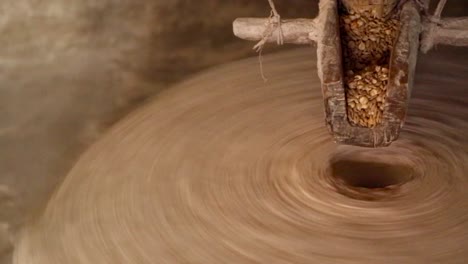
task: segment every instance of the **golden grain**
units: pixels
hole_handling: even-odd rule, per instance
[[[396,37],[398,26],[398,21],[395,17],[387,20],[373,17],[370,13],[365,12],[358,14],[345,14],[341,15],[341,33],[343,52],[344,69],[346,73],[345,80],[348,119],[352,125],[357,125],[365,127],[374,127],[381,123],[386,95],[389,73],[389,66],[390,54]]]

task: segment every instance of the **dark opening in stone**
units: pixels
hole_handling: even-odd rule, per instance
[[[402,194],[401,186],[414,178],[414,171],[410,166],[399,164],[390,164],[378,162],[363,161],[363,160],[344,159],[332,161],[330,165],[330,180],[337,192],[354,199],[373,201],[385,199],[391,199]]]
[[[412,169],[403,165],[398,165],[363,161],[347,160],[339,160],[331,164],[332,174],[337,180],[341,180],[347,185],[351,187],[374,189],[377,188],[383,188],[395,185],[401,185],[412,179]]]
[[[380,188],[385,188],[390,186],[401,185],[411,180],[413,176],[413,170],[409,167],[402,165],[389,164],[363,161],[349,160],[341,160],[332,162],[331,167],[332,173],[332,177],[341,182],[349,187],[373,189]]]

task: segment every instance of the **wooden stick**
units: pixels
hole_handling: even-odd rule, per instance
[[[433,37],[434,38],[433,43],[435,45],[439,44],[455,46],[467,46],[468,48],[468,29],[448,29],[440,27],[438,27],[435,31]]]
[[[452,18],[442,19],[437,23],[432,22],[430,21],[424,24],[423,28],[421,46],[421,51],[425,53],[432,49],[434,45],[440,44],[444,45],[459,46],[464,46],[468,47],[468,29],[466,29],[468,25],[468,17],[462,17],[458,18]]]
[[[468,17],[455,17],[451,18],[445,18],[440,21],[440,23],[443,28],[462,29],[468,29]]]
[[[316,21],[313,19],[292,19],[290,20],[281,20],[281,26],[284,43],[299,44],[309,44],[314,43],[317,39],[317,34]],[[233,24],[234,35],[244,40],[257,41],[261,40],[265,37],[263,35],[269,20],[268,18],[237,18]],[[266,40],[267,43],[277,42],[279,31],[275,30]]]
[[[440,19],[441,15],[447,1],[448,0],[440,0],[438,4],[434,13],[434,18],[438,20]]]

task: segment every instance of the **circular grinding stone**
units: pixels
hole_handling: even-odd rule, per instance
[[[194,77],[161,94],[120,122],[82,156],[50,201],[43,214],[23,230],[17,244],[14,259],[16,264],[149,263],[185,264],[256,263],[336,264],[344,263],[465,263],[468,258],[468,148],[466,136],[468,130],[466,88],[468,66],[463,58],[441,52],[420,58],[408,118],[399,140],[387,148],[373,149],[335,145],[325,127],[322,96],[316,69],[314,50],[309,48],[265,56],[263,63],[268,82],[264,83],[259,73],[258,58],[252,58],[217,67]]]

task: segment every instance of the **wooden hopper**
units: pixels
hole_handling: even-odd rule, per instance
[[[318,59],[320,69],[319,75],[322,82],[322,86],[327,124],[336,142],[341,143],[366,147],[380,147],[389,145],[398,138],[400,130],[404,123],[407,109],[412,88],[419,44],[419,35],[421,22],[419,13],[413,1],[406,3],[402,8],[400,15],[400,26],[398,34],[390,59],[390,66],[389,81],[387,87],[387,96],[383,113],[382,122],[374,128],[369,128],[354,126],[349,123],[347,115],[345,90],[343,82],[343,70],[341,54],[340,34],[338,23],[337,7],[336,3],[330,7],[327,23],[323,24],[322,39],[317,41]],[[331,58],[335,58],[336,62],[332,64],[327,63]]]
[[[416,62],[420,45],[419,41],[421,33],[425,34],[424,28],[437,27],[438,33],[443,32],[444,39],[438,39],[437,43],[453,44],[454,39],[461,40],[462,45],[468,44],[468,34],[460,38],[460,34],[453,34],[447,38],[448,31],[453,29],[446,29],[423,18],[420,3],[415,1],[377,0],[337,0],[320,0],[319,5],[319,16],[314,19],[303,19],[281,20],[270,0],[275,16],[268,18],[239,18],[234,21],[233,27],[234,33],[237,37],[248,40],[261,41],[256,47],[267,42],[280,42],[300,44],[317,44],[317,69],[321,82],[327,126],[336,143],[366,147],[383,147],[388,146],[394,141],[398,139],[400,131],[404,124],[414,79]],[[355,12],[370,10],[377,16],[385,16],[392,12],[399,12],[399,30],[390,56],[389,73],[389,78],[386,90],[386,99],[384,103],[382,120],[379,124],[371,128],[351,125],[348,120],[346,98],[344,83],[342,51],[341,47],[338,9],[341,4]],[[431,42],[437,39],[432,35]]]

